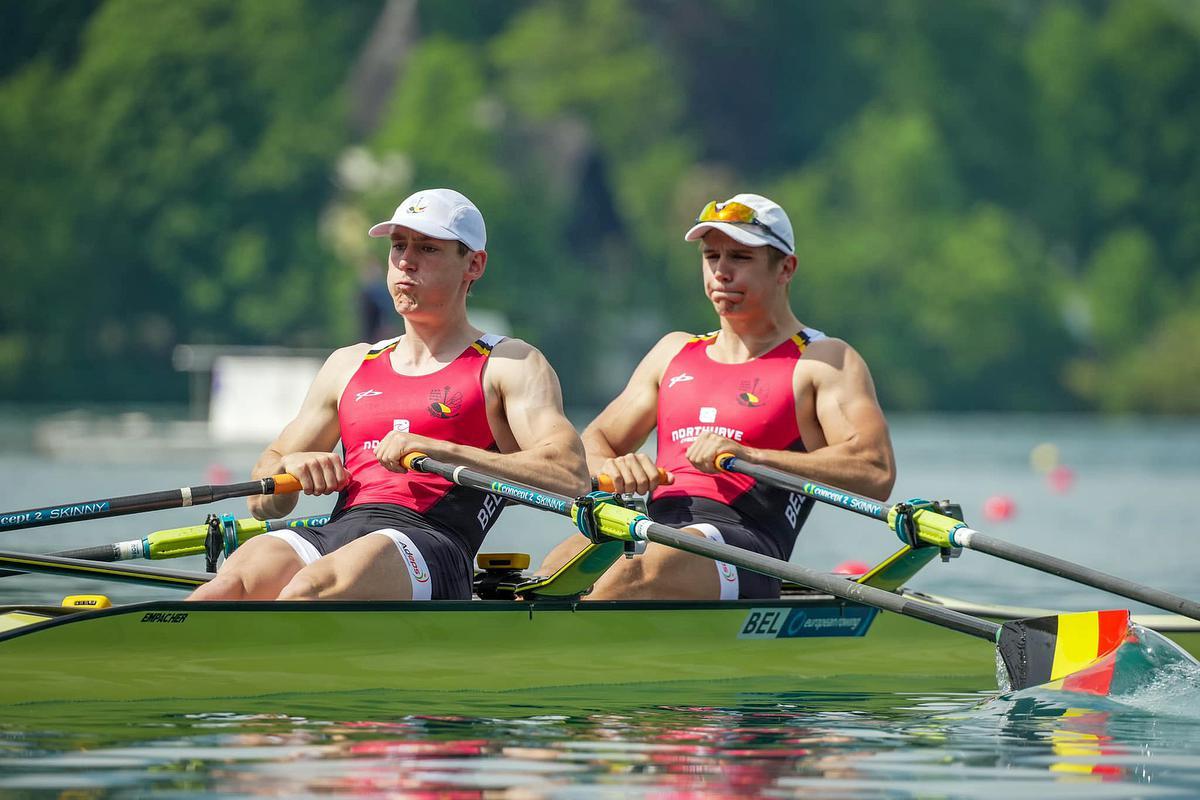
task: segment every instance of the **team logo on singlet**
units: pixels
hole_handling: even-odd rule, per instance
[[[449,419],[458,415],[462,405],[462,396],[461,392],[454,391],[451,387],[447,386],[440,389],[436,389],[430,392],[428,410],[431,416],[441,419]]]
[[[694,380],[694,377],[684,372],[681,373],[670,378],[668,382],[668,389],[673,388],[677,383],[686,382]]]
[[[370,389],[356,393],[355,398],[356,402],[363,399],[382,395],[382,392],[374,389]]]
[[[405,433],[410,432],[410,421],[407,419],[393,419],[393,431]]]
[[[748,407],[753,408],[761,406],[765,401],[768,394],[768,387],[762,384],[759,379],[756,378],[751,381],[744,381],[739,385],[741,390],[737,396],[737,402],[742,405]]]

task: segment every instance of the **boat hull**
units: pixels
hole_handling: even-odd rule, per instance
[[[109,701],[179,698],[255,697],[378,690],[429,693],[504,692],[534,689],[692,682],[739,684],[750,690],[758,680],[778,687],[781,678],[798,691],[990,690],[996,687],[994,646],[986,642],[905,618],[824,597],[775,601],[720,603],[561,602],[327,603],[146,603],[72,615],[11,630],[0,636],[0,703],[13,704],[84,700]]]

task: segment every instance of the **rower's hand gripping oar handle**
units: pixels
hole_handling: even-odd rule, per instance
[[[288,494],[302,491],[302,486],[300,482],[296,477],[286,473],[282,473],[263,480],[270,481],[271,491],[264,491],[264,494]]]
[[[612,477],[605,473],[601,473],[594,477],[593,482],[594,488],[600,491],[612,493],[616,491],[614,482]],[[665,484],[669,482],[669,476],[667,470],[661,467],[657,469],[659,484]]]

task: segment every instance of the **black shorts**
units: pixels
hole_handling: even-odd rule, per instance
[[[730,545],[786,561],[791,554],[781,554],[776,539],[761,532],[744,517],[725,504],[706,498],[675,496],[668,496],[651,502],[648,507],[649,516],[656,522],[674,527],[697,528],[709,538],[714,540],[713,529],[720,535],[718,540]],[[781,580],[752,571],[717,562],[718,575],[722,583],[722,599],[734,599],[731,591],[736,585],[736,599],[774,599],[780,596]],[[736,580],[728,575],[731,569]]]
[[[449,600],[456,599],[469,600],[472,596],[472,554],[465,553],[457,539],[432,524],[417,512],[401,506],[388,504],[369,504],[349,508],[336,514],[323,526],[317,528],[297,527],[269,533],[288,542],[306,564],[364,536],[377,533],[388,536],[395,543],[408,567],[413,587],[413,599]]]

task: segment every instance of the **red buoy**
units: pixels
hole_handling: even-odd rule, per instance
[[[1009,497],[1005,495],[994,495],[986,500],[983,507],[983,512],[986,519],[992,522],[999,522],[1008,520],[1015,514],[1016,508],[1014,501]]]
[[[1065,465],[1059,465],[1054,468],[1047,474],[1046,479],[1051,490],[1057,493],[1062,494],[1067,493],[1073,486],[1075,479],[1075,473],[1071,468]]]

